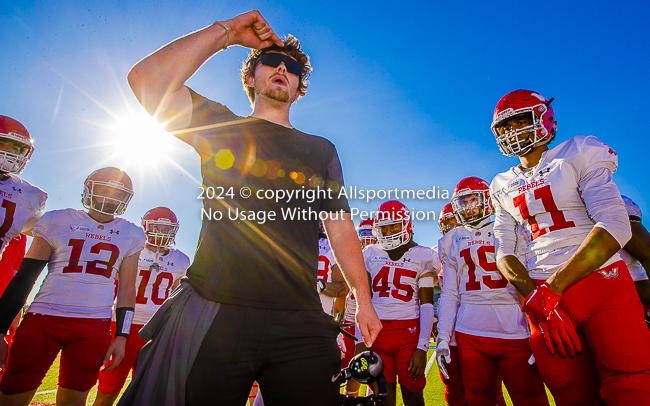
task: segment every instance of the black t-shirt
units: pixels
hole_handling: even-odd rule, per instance
[[[224,106],[209,100],[191,91],[193,107],[192,119],[188,130],[176,132],[176,136],[194,147],[201,157],[204,194],[202,217],[202,228],[194,261],[187,272],[190,284],[205,299],[223,303],[277,309],[302,310],[322,309],[316,290],[319,230],[317,212],[327,212],[336,219],[335,213],[350,212],[346,196],[338,197],[343,180],[339,159],[334,146],[330,141],[260,119],[239,117]],[[276,202],[274,195],[280,190],[299,195]],[[251,196],[244,199],[240,193],[245,186],[250,190]],[[275,215],[274,221],[268,218],[272,211]],[[260,213],[264,213],[267,217],[263,223]],[[223,199],[207,198],[220,195]],[[332,191],[326,195],[328,187]]]

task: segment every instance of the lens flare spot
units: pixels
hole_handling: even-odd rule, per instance
[[[229,149],[220,149],[215,155],[214,159],[217,167],[223,170],[226,170],[230,168],[234,165],[235,157]]]
[[[253,165],[251,169],[251,174],[252,174],[257,177],[260,177],[264,176],[267,172],[268,167],[266,163],[261,159],[257,159]]]

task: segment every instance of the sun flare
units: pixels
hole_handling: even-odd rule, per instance
[[[136,167],[156,169],[160,165],[164,165],[173,153],[172,138],[173,136],[166,132],[163,127],[159,124],[150,116],[144,112],[137,112],[119,121],[111,130],[111,151],[119,160],[124,162],[124,166],[129,167]]]

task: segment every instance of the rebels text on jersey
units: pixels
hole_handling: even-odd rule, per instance
[[[17,236],[24,231],[29,231],[24,226],[33,224],[33,221],[43,215],[48,194],[44,191],[11,174],[9,179],[0,182],[0,197],[2,210],[0,210],[0,255],[11,239]]]
[[[114,300],[115,278],[124,259],[142,250],[145,244],[145,236],[142,228],[127,220],[118,217],[109,223],[100,223],[91,218],[85,211],[68,209],[46,212],[33,227],[33,234],[46,240],[53,250],[48,263],[48,274],[28,312],[65,317],[96,318],[110,318]]]
[[[440,338],[449,342],[454,331],[485,337],[512,339],[521,339],[530,337],[526,317],[521,311],[516,291],[501,274],[496,267],[493,228],[494,224],[490,219],[486,219],[476,228],[465,226],[455,228],[439,240],[438,251],[442,264],[444,284],[440,301],[438,326]]]
[[[435,274],[439,271],[435,267],[438,262],[436,254],[431,248],[420,246],[415,246],[411,248],[399,259],[395,261],[391,260],[386,251],[382,250],[378,245],[374,244],[367,247],[363,252],[366,269],[371,274],[373,292],[372,303],[378,315],[381,320],[410,320],[419,318],[420,305],[418,295],[418,281],[424,275],[431,272]]]
[[[174,283],[183,276],[190,265],[190,259],[183,253],[176,249],[170,248],[168,255],[157,254],[145,248],[142,251],[139,258],[138,273],[136,283],[137,291],[135,311],[133,322],[135,324],[145,324],[168,297]],[[158,270],[150,266],[154,263],[158,263]]]
[[[577,136],[543,153],[538,165],[528,170],[516,166],[494,178],[490,186],[490,191],[496,213],[494,230],[497,241],[497,261],[507,255],[512,255],[512,249],[515,245],[516,223],[523,225],[527,232],[528,246],[524,264],[534,279],[546,279],[571,257],[595,225],[605,228],[616,238],[626,233],[617,233],[612,230],[625,228],[618,214],[624,213],[625,208],[619,192],[612,180],[612,174],[616,171],[618,160],[614,150],[593,136]],[[614,223],[605,225],[600,223],[599,218],[614,218]],[[603,267],[621,258],[615,254]],[[627,241],[618,241],[623,245]],[[629,221],[626,227],[629,232]]]

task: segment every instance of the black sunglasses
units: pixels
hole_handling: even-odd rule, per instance
[[[294,59],[284,54],[272,52],[273,53],[266,53],[262,54],[259,61],[263,64],[270,67],[277,68],[281,62],[285,63],[286,70],[290,73],[300,76],[302,71],[300,64]]]

